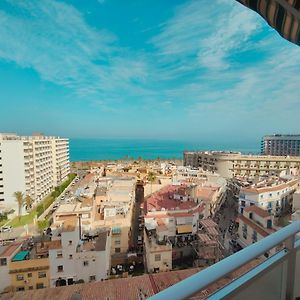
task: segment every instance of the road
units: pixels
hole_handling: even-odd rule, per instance
[[[218,214],[218,218],[214,219],[218,222],[220,232],[223,234],[223,243],[225,250],[225,256],[232,254],[231,244],[230,246],[229,242],[232,238],[230,232],[229,234],[228,229],[232,221],[236,221],[235,220],[237,216],[238,208],[238,202],[234,194],[231,190],[228,190],[227,195],[227,196],[223,205]]]

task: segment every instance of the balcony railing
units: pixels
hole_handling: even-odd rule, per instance
[[[232,272],[244,266],[248,263],[268,252],[271,249],[278,247],[283,244],[284,248],[255,267],[240,277],[234,280],[227,285],[210,295],[207,299],[268,299],[281,300],[285,299],[290,300],[300,297],[300,239],[295,238],[300,231],[300,221],[296,221],[280,230],[236,253],[174,285],[149,298],[150,300],[172,299],[177,300],[182,299],[186,299],[204,290],[221,279],[226,277]]]

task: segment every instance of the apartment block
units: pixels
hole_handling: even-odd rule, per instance
[[[268,211],[261,208],[257,206],[253,205],[245,208],[243,214],[239,215],[238,220],[239,226],[238,230],[238,234],[239,238],[238,239],[239,244],[243,247],[247,247],[247,246],[260,240],[276,231],[273,227],[273,217]]]
[[[293,199],[293,195],[296,190],[299,186],[299,180],[296,179],[287,181],[278,179],[274,180],[270,180],[269,182],[264,181],[248,187],[241,188],[239,196],[239,210],[241,214],[248,207],[254,205],[266,210],[274,215],[279,215],[280,213],[289,209],[292,204]]]
[[[6,290],[6,291],[10,290],[11,285],[10,281],[9,270],[9,265],[11,260],[16,254],[20,249],[22,245],[22,243],[18,242],[20,243],[15,243],[5,246],[0,246],[0,279],[1,277],[0,284],[0,293]]]
[[[289,135],[276,134],[272,135],[267,135],[263,137],[261,144],[261,153],[264,155],[285,156],[289,155],[292,156],[300,156],[300,135]]]
[[[78,226],[78,217],[69,217],[59,228],[52,231],[52,238],[45,246],[49,252],[50,272],[50,287],[71,285],[79,281],[88,282],[97,281],[106,279],[110,271],[110,247],[111,239],[110,232],[105,230],[99,230],[94,238],[85,238],[81,231],[81,227]]]
[[[225,178],[230,178],[238,176],[252,177],[255,178],[263,176],[286,174],[289,175],[298,175],[300,168],[300,156],[280,156],[258,155],[243,155],[238,152],[210,151],[199,151],[197,152],[184,152],[184,165],[199,168],[199,167],[206,171],[214,172],[219,174]]]
[[[15,134],[2,134],[0,136],[0,211],[13,209],[17,210],[17,204],[13,194],[17,191],[21,191],[25,195],[31,196],[35,202],[39,202],[44,197],[56,186],[66,179],[69,172],[69,159],[68,140],[55,137],[38,134],[31,136],[19,136]]]
[[[45,288],[49,287],[49,259],[45,256],[40,256],[33,252],[35,251],[26,250],[20,250],[11,260],[9,264],[10,285],[14,291],[23,291],[28,290]]]

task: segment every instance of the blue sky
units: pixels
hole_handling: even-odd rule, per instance
[[[27,134],[38,131],[50,134],[73,137],[192,139],[207,141],[217,140],[256,141],[265,133],[299,133],[300,102],[298,94],[300,75],[300,51],[298,47],[284,40],[257,15],[233,0],[158,1],[142,0],[77,0],[69,1],[41,0],[24,1],[2,0],[0,4],[0,131]]]

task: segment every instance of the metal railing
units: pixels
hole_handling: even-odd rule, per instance
[[[280,290],[276,295],[276,299],[286,299],[291,300],[300,295],[300,287],[298,282],[295,286],[295,274],[300,272],[300,255],[297,261],[297,250],[300,249],[300,240],[295,242],[297,233],[300,232],[300,220],[289,225],[263,239],[230,256],[211,266],[191,276],[168,288],[149,298],[153,300],[171,299],[175,300],[186,299],[204,290],[211,285],[217,282],[218,280],[227,276],[232,272],[244,266],[248,263],[268,252],[268,251],[277,247],[283,244],[283,249],[264,261],[254,268],[208,297],[208,299],[237,299],[246,298],[241,294],[248,291],[244,288],[252,285],[253,289],[250,294],[255,291],[255,286],[262,277],[268,275],[273,276],[280,270],[279,282]],[[274,299],[267,296],[263,299]],[[236,294],[240,296],[235,298]],[[270,283],[271,288],[273,283]],[[267,292],[266,288],[263,289]]]

